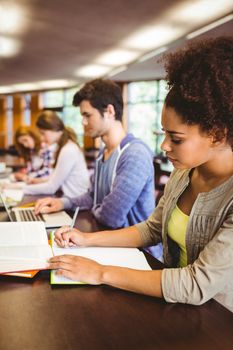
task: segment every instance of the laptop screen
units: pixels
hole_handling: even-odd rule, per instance
[[[10,220],[10,221],[14,222],[15,221],[10,208],[9,205],[8,205],[4,195],[1,191],[0,194],[0,202],[2,203],[5,210]]]

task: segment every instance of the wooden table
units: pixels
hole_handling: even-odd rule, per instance
[[[232,350],[233,342],[233,314],[216,302],[212,300],[201,306],[196,306],[177,304],[168,304],[163,300],[123,291],[106,286],[67,286],[50,286],[49,281],[49,273],[45,271],[41,272],[31,280],[27,279],[5,276],[0,276],[0,350],[70,350],[75,349],[98,350],[110,349],[123,350],[127,349],[192,350]],[[98,229],[98,225],[89,212],[80,212],[76,223],[82,231],[93,231]],[[146,256],[153,269],[161,268],[161,263],[147,254]]]

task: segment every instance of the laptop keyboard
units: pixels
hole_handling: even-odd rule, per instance
[[[31,210],[23,210],[19,212],[20,218],[23,221],[44,221],[43,216],[41,214],[35,215],[35,213]]]

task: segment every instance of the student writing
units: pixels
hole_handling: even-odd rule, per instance
[[[165,192],[153,214],[144,222],[134,226],[116,231],[99,232],[90,234],[74,230],[70,231],[65,227],[56,231],[56,241],[62,247],[65,241],[80,246],[112,246],[141,247],[163,241],[165,269],[154,271],[141,271],[109,266],[103,266],[91,260],[79,257],[63,255],[50,259],[49,268],[58,269],[57,273],[66,277],[96,284],[102,283],[138,293],[164,298],[169,302],[178,302],[200,305],[213,297],[233,312],[233,151],[233,97],[232,93],[233,73],[233,39],[225,37],[195,42],[186,48],[168,56],[166,66],[168,83],[170,88],[162,112],[162,124],[165,135],[162,147],[175,169],[165,188]]]

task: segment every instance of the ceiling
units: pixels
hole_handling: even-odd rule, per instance
[[[163,53],[145,61],[140,63],[135,63],[130,65],[127,70],[114,76],[114,80],[119,81],[128,81],[137,80],[139,81],[144,79],[146,80],[155,79],[159,79],[165,76],[165,71],[163,65],[163,63],[161,59],[164,52]],[[233,36],[233,20],[230,21],[211,30],[203,34],[198,36],[198,39],[202,39],[210,37],[215,37],[225,35],[229,36]],[[166,53],[176,50],[178,48],[183,46],[187,40],[184,38],[176,41],[170,44],[168,49]]]
[[[15,32],[4,33],[0,26],[0,37],[3,35],[18,42],[18,52],[10,57],[1,57],[1,40],[0,44],[0,93],[2,87],[15,84],[30,83],[46,80],[69,79],[71,85],[75,83],[81,83],[91,78],[79,76],[75,73],[79,68],[95,61],[103,53],[117,47],[137,52],[137,57],[132,59],[125,70],[120,73],[112,75],[113,79],[122,81],[160,78],[164,76],[162,65],[157,63],[157,56],[140,63],[136,62],[137,58],[144,56],[146,52],[152,51],[152,47],[144,50],[127,47],[125,39],[146,25],[151,25],[160,21],[177,5],[187,3],[187,0],[146,0],[140,1],[134,0],[23,0],[13,1],[9,0],[0,0],[0,21],[1,19],[1,4],[10,4],[19,6],[24,11],[22,27]],[[233,35],[233,19],[202,35],[204,36],[214,36],[224,34]],[[171,50],[178,46],[182,46],[186,40],[184,34],[181,37],[167,43],[167,49]],[[194,21],[186,33],[196,30],[208,22],[201,24]],[[227,8],[222,10],[217,19],[233,12],[233,2],[231,11]],[[175,22],[170,24],[175,26]]]

